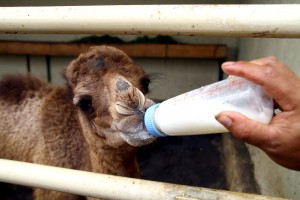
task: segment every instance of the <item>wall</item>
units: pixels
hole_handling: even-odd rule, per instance
[[[149,97],[156,99],[163,100],[210,83],[217,81],[218,77],[219,64],[217,60],[184,59],[159,59],[133,58],[136,64],[144,68],[147,73],[151,73],[158,74],[150,87],[150,93]],[[24,56],[0,55],[0,76],[9,73],[26,72],[26,57]],[[51,57],[51,71],[52,83],[61,85],[65,83],[62,77],[62,70],[76,57]],[[31,66],[31,72],[42,79],[47,80],[46,58],[41,56],[30,56]],[[221,40],[211,39],[207,39],[202,42],[198,39],[198,41],[193,40],[193,38],[183,38],[185,37],[178,38],[174,37],[175,40],[185,43],[210,44],[226,44],[230,46],[230,51],[235,52],[236,40],[232,39],[228,41],[225,39]],[[0,35],[0,40],[45,41],[45,39],[41,40],[34,36],[31,38],[27,35],[26,39],[22,38],[22,35],[16,35],[12,36],[6,35]],[[55,41],[56,35],[55,37],[45,36],[48,40]],[[63,41],[69,41],[79,36],[72,37],[71,35],[70,38]],[[235,55],[231,55],[232,59]]]
[[[269,159],[264,152],[252,146],[248,145],[248,149],[254,164],[255,177],[260,187],[262,194],[295,199],[300,199],[300,172],[289,170],[279,166]],[[238,60],[249,60],[269,56],[275,56],[290,67],[299,77],[300,74],[300,57],[298,52],[300,51],[300,39],[266,39],[244,38],[240,38],[238,46]],[[269,1],[265,0],[261,1],[250,0],[242,2],[251,4],[254,3],[300,3],[300,1],[293,0],[287,1]]]

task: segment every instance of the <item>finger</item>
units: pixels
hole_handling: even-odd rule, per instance
[[[281,77],[286,77],[286,76],[287,75],[296,77],[295,74],[274,57],[265,57],[267,58],[263,58],[254,60],[248,62],[244,61],[234,62],[227,62],[223,63],[222,67],[223,71],[232,75],[237,75],[242,76],[260,85],[264,83],[264,78],[273,78],[278,75],[284,73],[285,75],[285,76],[280,76]],[[248,73],[251,72],[253,73]]]
[[[281,65],[281,63],[275,64],[273,63],[274,66],[265,66],[264,64],[272,62],[261,59],[248,62],[244,62],[244,61],[224,63],[222,66],[223,71],[229,74],[242,77],[262,86],[265,92],[273,98],[284,110],[288,111],[293,109],[299,100],[299,96],[294,92],[297,87],[300,89],[300,82],[296,75],[290,70],[288,68],[283,66],[279,67],[278,65]],[[262,63],[264,65],[258,65]]]
[[[261,147],[267,143],[268,143],[268,137],[269,139],[268,132],[268,125],[262,124],[253,120],[250,119],[236,112],[229,111],[225,111],[220,113],[216,116],[216,120],[219,122],[230,131],[233,135],[239,139],[248,143],[256,146]]]
[[[278,68],[280,68],[285,65],[282,63],[275,57],[269,56],[271,57],[266,57],[253,60],[249,61],[258,65],[272,66]]]

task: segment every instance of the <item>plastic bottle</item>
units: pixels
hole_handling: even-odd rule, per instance
[[[164,136],[194,135],[203,134],[228,132],[229,131],[215,119],[215,115],[223,111],[236,111],[254,120],[267,124],[271,121],[273,114],[273,100],[263,92],[262,87],[249,81],[239,77],[230,77],[228,79],[205,86],[200,88],[172,98],[165,101],[160,104],[156,104],[147,109],[144,120],[147,131],[152,135],[159,137]]]

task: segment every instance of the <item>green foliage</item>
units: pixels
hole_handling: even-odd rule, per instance
[[[127,42],[125,42],[121,39],[117,37],[108,35],[98,36],[94,35],[92,36],[84,37],[80,39],[71,41],[70,43],[83,44],[81,43],[88,44],[123,44],[127,43],[132,44],[177,44],[177,40],[176,42],[172,37],[168,36],[158,36],[154,37],[142,36],[138,37],[135,39],[131,41]]]

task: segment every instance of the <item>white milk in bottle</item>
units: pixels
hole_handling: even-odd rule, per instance
[[[167,100],[159,104],[156,104],[147,109],[145,116],[145,124],[146,128],[151,135],[159,137],[164,136],[194,135],[203,134],[228,132],[229,131],[215,119],[215,116],[222,111],[235,111],[241,113],[247,117],[265,124],[267,124],[271,121],[273,114],[273,100],[263,92],[262,87],[249,81],[239,77],[231,77],[227,79],[210,85],[208,85]]]

